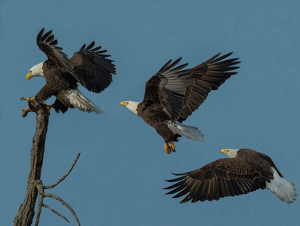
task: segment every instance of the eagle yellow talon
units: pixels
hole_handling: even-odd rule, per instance
[[[170,143],[169,147],[171,151],[175,152],[175,146],[172,141],[171,143],[170,141]]]
[[[168,154],[170,154],[169,147],[167,143],[165,143],[164,146],[164,151]]]
[[[22,96],[21,100],[25,100],[31,102],[33,102],[35,99],[35,97],[29,97],[31,98],[23,97]]]
[[[170,142],[170,145],[167,144],[169,143],[165,143],[164,146],[164,151],[168,154],[170,154],[172,152],[176,152],[175,147],[173,143],[174,142]]]
[[[35,101],[35,97],[29,97],[31,98],[23,97],[20,99],[28,102],[28,106],[31,107],[31,106],[36,107],[36,103],[33,101]]]
[[[46,107],[46,109],[49,114],[51,107],[52,109],[53,105],[48,105],[44,103],[41,103],[41,104],[45,109]]]

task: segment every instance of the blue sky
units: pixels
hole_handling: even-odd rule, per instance
[[[298,225],[300,205],[298,200],[289,205],[282,202],[268,190],[261,190],[237,197],[231,197],[211,202],[179,204],[180,200],[167,196],[162,188],[170,185],[163,180],[173,178],[170,172],[181,173],[196,169],[225,155],[220,153],[221,148],[251,148],[269,155],[286,179],[294,183],[298,193],[300,184],[299,173],[299,112],[300,30],[299,1],[224,1],[220,0],[208,1],[138,1],[134,0],[122,1],[38,1],[34,0],[24,1],[9,0],[1,3],[0,43],[1,49],[0,145],[1,194],[0,199],[2,206],[0,225],[11,225],[25,194],[30,161],[30,153],[35,127],[35,114],[31,113],[25,118],[21,117],[21,109],[27,105],[19,99],[24,96],[34,96],[46,82],[41,78],[25,79],[27,72],[34,65],[46,60],[45,54],[38,49],[35,40],[41,28],[52,29],[59,46],[70,56],[84,44],[93,41],[107,49],[116,65],[117,75],[113,77],[113,83],[101,94],[90,93],[81,86],[81,91],[106,113],[100,115],[85,113],[77,109],[70,109],[65,115],[51,112],[46,145],[42,178],[44,185],[53,184],[68,171],[79,151],[81,156],[73,171],[65,181],[49,192],[56,194],[69,203],[76,212],[82,225],[173,225]],[[193,67],[220,52],[224,54],[232,51],[234,57],[239,57],[241,62],[238,74],[229,79],[218,91],[211,92],[206,100],[184,124],[198,127],[205,136],[205,142],[199,143],[182,137],[176,145],[177,153],[167,155],[163,149],[164,140],[141,119],[118,104],[124,100],[143,101],[145,82],[169,60],[183,56],[182,64],[187,62]],[[48,210],[43,208],[40,225],[75,225],[75,221],[67,209],[56,201],[48,198],[45,203],[67,217],[71,224],[58,217]],[[46,102],[53,103],[54,97]]]

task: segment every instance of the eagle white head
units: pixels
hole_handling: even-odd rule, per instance
[[[226,154],[229,158],[235,158],[237,154],[237,151],[240,149],[222,149],[221,152],[222,153]]]
[[[140,102],[130,101],[123,101],[119,104],[126,107],[127,108],[136,115],[137,115],[137,107]]]
[[[43,70],[43,64],[45,62],[40,63],[32,67],[29,71],[26,77],[27,81],[28,80],[32,77],[44,77]]]

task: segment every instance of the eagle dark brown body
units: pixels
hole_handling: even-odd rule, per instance
[[[46,85],[42,88],[34,98],[29,98],[39,104],[41,104],[52,96],[56,96],[56,100],[52,106],[57,112],[61,111],[64,113],[69,108],[73,108],[75,107],[83,111],[101,113],[102,111],[80,92],[77,88],[79,83],[90,91],[97,93],[102,91],[112,83],[112,74],[115,74],[115,66],[110,59],[106,59],[111,55],[104,54],[106,50],[100,50],[101,47],[93,47],[95,43],[93,42],[88,46],[83,45],[77,53],[76,51],[70,59],[62,52],[62,48],[56,46],[58,41],[54,39],[54,37],[51,30],[45,34],[43,28],[37,36],[37,44],[40,50],[41,50],[47,55],[48,59],[44,62],[37,65],[31,68],[27,76],[27,79],[36,76],[44,77],[46,81]]]
[[[174,134],[170,129],[167,124],[167,121],[171,118],[162,110],[162,106],[159,104],[155,104],[155,103],[149,106],[147,106],[147,104],[143,102],[142,102],[138,104],[138,106],[137,111],[139,116],[149,125],[154,128],[155,128],[156,132],[164,139],[165,143],[169,143],[171,142],[178,141],[178,137],[182,137],[181,136],[180,134]]]
[[[226,153],[230,158],[219,159],[208,164],[199,169],[181,174],[173,174],[180,177],[170,180],[166,180],[169,182],[175,182],[175,184],[165,188],[166,189],[174,189],[166,194],[171,194],[178,193],[172,198],[186,197],[180,202],[183,203],[190,201],[193,203],[199,201],[207,201],[218,200],[224,197],[242,195],[259,189],[263,189],[267,188],[273,192],[283,201],[290,203],[294,201],[296,196],[294,184],[286,180],[279,171],[270,157],[262,153],[260,153],[250,149],[224,149],[220,152]],[[236,157],[233,157],[228,154],[229,151],[236,151]]]
[[[165,142],[164,149],[166,153],[175,152],[175,146],[173,142],[178,141],[179,137],[184,136],[195,141],[204,141],[204,136],[196,127],[180,124],[184,121],[203,103],[211,90],[215,90],[229,78],[236,73],[234,70],[239,68],[236,64],[239,64],[238,58],[229,59],[223,60],[233,53],[229,53],[222,56],[217,55],[191,69],[183,69],[189,64],[177,65],[182,60],[180,58],[174,61],[170,60],[153,76],[147,82],[145,88],[145,93],[143,102],[123,101],[119,104],[126,106],[131,111],[142,118],[146,123],[156,129],[157,133],[163,138]]]

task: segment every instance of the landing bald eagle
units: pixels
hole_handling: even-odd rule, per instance
[[[219,200],[220,198],[245,194],[256,190],[260,188],[263,189],[267,188],[273,193],[275,193],[280,200],[288,203],[292,203],[296,196],[294,184],[286,180],[279,171],[270,157],[262,153],[260,153],[250,149],[222,149],[221,152],[227,154],[229,158],[219,159],[206,165],[199,169],[181,174],[174,174],[175,176],[182,176],[172,180],[166,180],[169,182],[178,182],[175,184],[164,189],[174,189],[166,194],[171,194],[178,193],[172,198],[177,198],[186,195],[181,202],[182,204],[191,200],[192,203],[199,201],[206,201]]]
[[[223,60],[233,53],[229,53],[219,57],[220,53],[193,68],[181,70],[188,65],[188,63],[175,67],[182,60],[180,58],[173,62],[170,60],[146,83],[144,99],[143,102],[123,101],[119,104],[125,106],[131,111],[139,116],[149,125],[155,128],[157,132],[165,141],[164,148],[165,152],[169,154],[175,151],[174,141],[178,141],[178,137],[184,136],[195,141],[203,141],[204,137],[198,128],[181,124],[185,120],[203,103],[211,90],[216,90],[229,78],[238,72],[231,71],[240,68],[236,66],[239,63],[238,58]]]
[[[100,50],[101,46],[93,48],[94,44],[94,41],[88,46],[83,45],[78,52],[75,52],[70,60],[67,55],[62,52],[62,48],[56,46],[58,42],[54,37],[51,30],[44,35],[44,27],[39,33],[36,41],[39,48],[41,50],[47,55],[48,59],[44,62],[37,64],[30,69],[26,77],[28,81],[32,77],[38,76],[45,78],[46,82],[45,86],[39,91],[35,97],[29,98],[22,98],[22,100],[28,100],[34,104],[44,104],[49,110],[52,106],[58,114],[60,110],[63,114],[70,108],[77,108],[83,111],[100,113],[103,112],[78,90],[78,82],[90,91],[97,93],[99,93],[109,86],[112,81],[112,74],[115,74],[115,66],[112,62],[114,61],[106,58],[111,55],[104,54],[107,50]],[[53,95],[56,96],[55,102],[49,106],[42,103]]]

